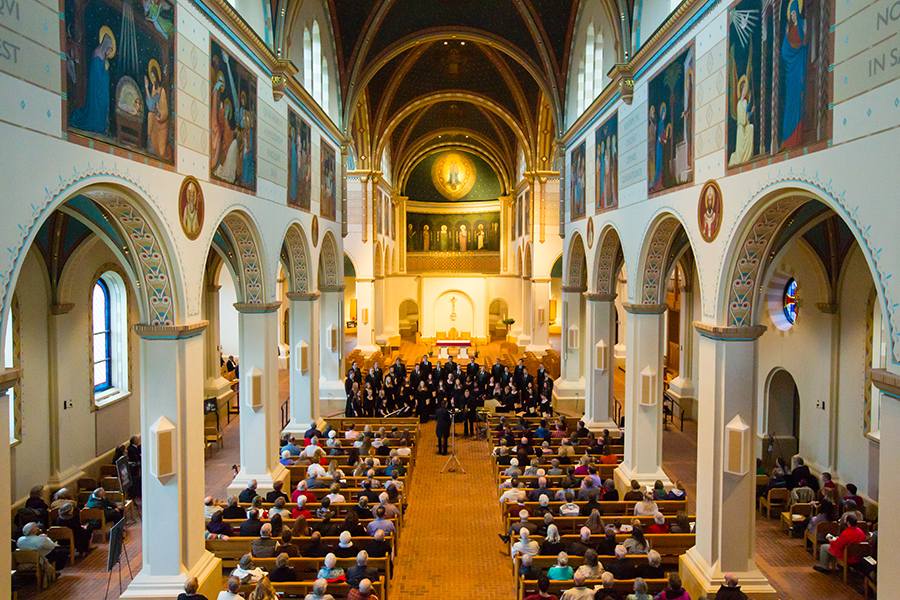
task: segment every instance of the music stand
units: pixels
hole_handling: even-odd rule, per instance
[[[466,473],[455,453],[455,412],[450,410],[451,420],[451,449],[450,456],[441,470],[440,475],[447,469],[451,461],[455,461],[461,471],[465,474]],[[452,467],[450,471],[454,470]]]
[[[124,541],[125,519],[124,517],[110,529],[109,534],[110,538],[107,564],[108,580],[104,600],[108,598],[109,588],[114,567],[118,564],[118,575],[120,595],[122,594],[122,582],[121,555],[124,550],[124,552],[130,576],[134,579],[133,573],[130,567],[130,561]]]

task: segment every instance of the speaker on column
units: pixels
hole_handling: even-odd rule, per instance
[[[259,368],[254,366],[246,376],[247,394],[247,403],[254,411],[260,409],[263,404],[263,373]]]
[[[750,427],[737,415],[725,426],[725,443],[726,449],[725,472],[741,476],[746,475],[750,470]]]
[[[604,340],[600,340],[596,346],[595,368],[602,372],[607,370],[608,366],[608,346]]]
[[[579,331],[578,327],[574,326],[569,327],[567,331],[567,347],[571,350],[577,350],[579,347]]]
[[[543,325],[546,320],[546,309],[542,306],[538,306],[536,312],[536,319],[538,324]]]
[[[306,375],[309,370],[309,346],[305,341],[301,340],[299,344],[296,346],[295,351],[296,362],[295,369]]]
[[[338,329],[333,325],[328,325],[326,332],[326,341],[328,349],[334,352],[338,347],[339,340],[338,339]]]
[[[164,483],[176,474],[176,438],[175,425],[164,416],[161,416],[150,428],[151,443],[150,462],[151,473],[159,480]]]
[[[641,382],[641,388],[640,401],[642,406],[652,406],[657,403],[656,390],[656,382],[657,372],[648,365],[640,372]]]

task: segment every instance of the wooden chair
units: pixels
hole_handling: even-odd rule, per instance
[[[100,470],[100,474],[101,478],[110,477],[118,477],[118,472],[116,467],[113,463],[109,465],[101,465]]]
[[[93,492],[99,485],[97,479],[87,477],[85,478],[79,478],[77,482],[77,486],[79,494],[85,491]]]
[[[101,531],[102,539],[105,543],[108,538],[108,533],[113,524],[106,522],[105,515],[102,509],[98,508],[83,508],[80,512],[80,521],[82,525],[84,525],[91,521],[100,521],[100,528],[94,531]]]
[[[204,429],[205,433],[205,442],[216,444],[218,450],[224,448],[224,440],[222,432],[214,425],[206,425]]]
[[[864,598],[867,600],[870,598],[870,589],[871,591],[871,597],[876,599],[877,595],[877,587],[876,582],[869,577],[865,578],[864,594]]]
[[[818,550],[820,545],[824,543],[825,536],[829,534],[837,536],[840,534],[840,525],[836,522],[831,521],[827,522],[819,522],[814,532],[805,531],[804,536],[804,540],[805,550],[811,542],[813,546],[813,554],[814,558],[818,559]]]
[[[785,488],[773,488],[764,496],[759,499],[759,510],[761,514],[765,508],[767,518],[771,519],[772,509],[777,509],[776,514],[784,509],[788,506],[790,499],[790,491]]]
[[[51,509],[49,512],[49,522],[50,526],[54,526],[53,525],[58,519],[59,514],[59,510],[58,508],[56,509]]]
[[[789,534],[795,522],[801,521],[813,514],[812,505],[808,503],[798,503],[792,505],[789,511],[783,512],[781,514],[781,525]]]
[[[25,573],[33,573],[36,577],[39,589],[45,589],[42,583],[44,579],[42,569],[40,562],[40,553],[36,550],[31,550],[19,549],[12,552],[12,568],[18,572]]]
[[[68,527],[52,526],[47,530],[47,536],[52,540],[58,543],[61,541],[68,541],[69,556],[69,560],[68,564],[74,565],[75,561],[75,556],[74,535],[72,530]]]
[[[871,546],[867,542],[848,544],[844,549],[843,557],[834,557],[838,566],[843,568],[843,580],[846,585],[848,579],[848,573],[850,569],[850,560],[854,558],[860,559],[864,557],[871,556]]]
[[[107,492],[112,491],[120,491],[120,485],[117,474],[116,476],[111,476],[103,477],[100,484]]]

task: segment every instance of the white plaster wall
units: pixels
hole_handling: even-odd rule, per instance
[[[222,350],[222,356],[227,360],[228,356],[232,355],[237,357],[239,353],[239,314],[234,307],[237,299],[234,280],[227,268],[223,267],[219,276],[219,309],[220,343]]]

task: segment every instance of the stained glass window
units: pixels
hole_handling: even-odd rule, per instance
[[[791,278],[788,282],[785,287],[783,298],[783,311],[786,319],[792,324],[795,322],[797,315],[797,305],[796,301],[797,283],[795,279]]]
[[[94,286],[92,298],[93,346],[93,376],[95,393],[109,389],[112,385],[111,343],[110,292],[106,283],[101,278]]]

